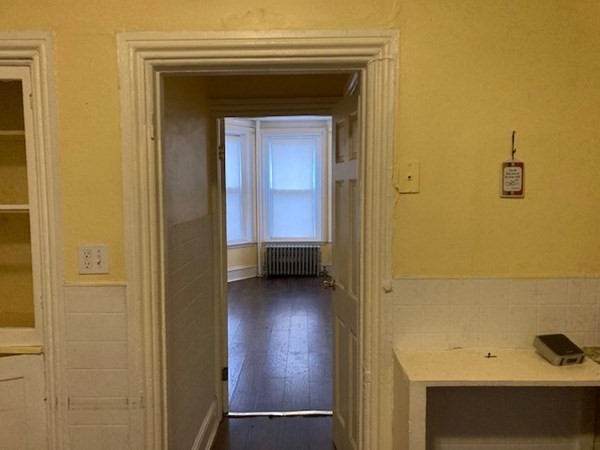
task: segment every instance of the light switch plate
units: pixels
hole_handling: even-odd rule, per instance
[[[78,247],[79,263],[79,274],[109,274],[108,255],[108,247],[105,243],[99,245],[81,245]]]
[[[397,173],[397,185],[399,193],[418,193],[420,190],[420,163],[416,161],[409,162],[404,162],[400,163]]]

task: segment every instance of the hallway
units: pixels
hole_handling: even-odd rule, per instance
[[[332,323],[331,294],[322,287],[323,278],[257,278],[228,283],[229,317],[229,402],[231,412],[273,412],[315,410],[326,411],[332,410]],[[332,417],[287,417],[281,418],[252,417],[248,418],[225,418],[220,426],[213,449],[312,449],[323,450],[333,448],[331,433]]]

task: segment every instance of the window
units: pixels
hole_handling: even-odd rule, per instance
[[[324,166],[322,162],[326,134],[321,130],[305,129],[303,130],[269,130],[262,133],[264,180],[263,194],[264,198],[263,227],[263,240],[268,241],[284,240],[291,241],[323,241],[323,209],[325,193],[323,189]]]
[[[254,211],[255,207],[254,196],[254,133],[252,128],[237,126],[227,126],[226,131],[225,171],[226,197],[227,209],[226,213],[227,223],[227,245],[234,245],[255,242],[254,223]]]
[[[303,119],[297,118],[244,119],[226,119],[226,143],[225,144],[227,221],[227,241],[229,246],[258,242],[299,241],[324,242],[328,240],[329,208],[328,158],[331,122],[329,118],[315,118]]]

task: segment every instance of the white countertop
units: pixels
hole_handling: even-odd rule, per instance
[[[395,354],[406,376],[411,383],[419,383],[429,386],[600,386],[600,365],[588,358],[581,364],[565,366],[554,366],[536,353],[534,349],[513,349],[471,348],[469,349],[439,350],[395,350]],[[497,357],[486,358],[488,353]]]

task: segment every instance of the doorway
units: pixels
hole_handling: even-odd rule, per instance
[[[228,344],[229,417],[332,415],[332,299],[329,291],[324,290],[323,283],[331,265],[331,176],[332,120],[330,116],[303,116],[267,117],[225,119],[225,182],[227,202]],[[293,83],[292,94],[300,91],[315,92],[314,85],[318,83],[328,98],[341,97],[349,79],[349,74],[322,77],[264,78],[268,85],[282,92],[286,81]],[[253,78],[238,80],[245,85],[252,84]],[[323,84],[330,84],[333,89],[324,91]]]
[[[156,106],[156,87],[162,72],[210,74],[282,71],[301,73],[358,70],[363,71],[365,91],[363,109],[368,121],[365,128],[363,145],[374,150],[365,155],[361,203],[365,206],[363,214],[362,242],[367,243],[361,250],[361,295],[365,300],[360,313],[361,334],[358,364],[363,377],[359,386],[361,437],[360,447],[372,447],[391,431],[385,423],[389,404],[389,384],[381,382],[391,370],[385,340],[381,339],[381,296],[388,291],[389,269],[390,211],[388,162],[391,158],[395,81],[395,33],[387,32],[364,33],[290,33],[282,36],[268,33],[263,36],[208,34],[168,36],[164,34],[130,34],[120,39],[124,150],[124,181],[128,222],[126,229],[130,303],[140,310],[131,332],[141,344],[131,347],[140,351],[133,357],[139,360],[140,373],[139,380],[146,404],[139,433],[143,438],[145,448],[162,448],[166,442],[165,401],[163,367],[164,344],[161,330],[162,288],[160,274],[162,270],[159,224],[160,210],[157,203],[155,136],[150,125]],[[218,407],[210,406],[205,428],[210,432],[211,421],[218,421]],[[146,299],[142,305],[136,302],[141,298]],[[221,372],[216,364],[213,372]],[[273,44],[279,50],[273,53]]]

